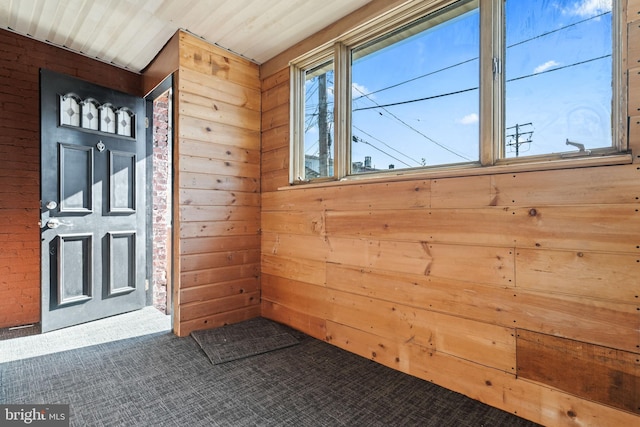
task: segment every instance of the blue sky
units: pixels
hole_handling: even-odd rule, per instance
[[[359,59],[353,62],[353,132],[359,141],[352,144],[352,161],[364,161],[364,156],[371,156],[373,167],[386,170],[392,163],[396,169],[424,165],[450,164],[478,160],[479,80],[479,14],[476,10]],[[530,144],[521,136],[520,155],[543,154],[577,150],[565,144],[566,139],[584,144],[589,148],[611,146],[611,12],[611,0],[510,0],[506,2],[507,19],[505,76],[506,80],[506,127],[528,123],[522,130],[533,131]],[[317,153],[317,129],[309,117],[307,155]],[[307,112],[314,113],[318,96],[313,94],[314,82],[308,82]],[[332,101],[333,76],[329,76],[328,99]],[[507,157],[515,157],[512,146],[507,152]]]

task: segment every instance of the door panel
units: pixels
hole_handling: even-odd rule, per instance
[[[43,332],[139,309],[145,305],[146,233],[145,221],[146,203],[146,151],[144,123],[144,100],[51,71],[41,70],[41,160],[42,322]]]
[[[110,186],[110,213],[135,213],[135,202],[136,186],[135,173],[136,157],[134,153],[120,152],[111,151],[110,174],[111,179]]]
[[[92,234],[73,234],[67,235],[63,234],[59,234],[57,239],[58,243],[58,253],[57,258],[58,270],[58,274],[55,278],[55,285],[57,289],[57,306],[59,307],[73,303],[86,301],[91,299],[93,286],[92,267],[92,244],[93,238]]]
[[[109,268],[108,272],[109,288],[109,296],[131,292],[136,289],[136,232],[109,232]]]
[[[91,213],[93,204],[92,192],[93,184],[93,149],[90,147],[76,146],[64,144],[59,144],[59,157],[60,181],[59,185],[60,199],[60,213]]]

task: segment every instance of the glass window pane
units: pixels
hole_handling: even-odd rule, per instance
[[[334,77],[333,62],[328,62],[305,72],[304,130],[304,148],[305,178],[310,179],[333,176],[334,172],[334,162],[333,145],[334,136],[333,115],[334,95],[333,97]]]
[[[477,1],[460,1],[419,21],[356,49],[352,50],[352,113],[351,170],[353,174],[376,171],[472,162],[479,161],[479,17]]]
[[[99,123],[98,102],[90,98],[82,101],[82,121],[81,123],[83,128],[94,130],[99,130]]]
[[[100,131],[110,133],[116,133],[116,116],[115,111],[112,105],[108,103],[99,106],[100,114]]]
[[[60,97],[60,121],[61,125],[67,125],[76,127],[80,126],[80,99],[75,96],[76,95],[68,94]]]
[[[505,103],[505,158],[568,152],[578,152],[583,145],[585,150],[612,146],[612,31],[611,0],[506,0],[505,5],[506,26]]]

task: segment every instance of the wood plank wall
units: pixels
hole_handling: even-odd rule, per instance
[[[174,84],[176,88],[176,143],[174,149],[174,229],[178,232],[174,255],[174,270],[178,272],[174,282],[174,333],[184,336],[197,329],[205,329],[260,316],[260,236],[260,83],[258,66],[184,32],[179,32],[179,67]]]
[[[460,177],[410,179],[394,182],[375,181],[288,188],[289,146],[289,76],[287,67],[262,75],[262,243],[261,260],[262,315],[284,323],[347,350],[544,425],[565,426],[640,425],[640,116],[640,37],[635,37],[640,19],[640,0],[628,1],[629,144],[633,150],[634,164]],[[266,63],[261,70],[273,70],[273,63]]]
[[[4,30],[0,30],[0,160],[0,293],[0,328],[36,323],[40,321],[40,230],[38,224],[40,217],[40,133],[39,110],[39,69],[45,68],[73,76],[114,89],[141,96],[141,79],[140,75]]]

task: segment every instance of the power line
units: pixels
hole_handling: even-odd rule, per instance
[[[582,61],[564,66],[553,68],[539,72],[513,78],[506,80],[506,82],[511,82],[527,78],[532,77],[551,72],[573,67],[576,66],[611,57],[611,54],[607,54],[602,56]]]
[[[457,91],[440,94],[421,98],[385,104],[376,104],[376,106],[366,107],[362,107],[352,110],[353,112],[360,111],[369,110],[379,108],[383,108],[400,105],[411,103],[424,101],[438,98],[448,96],[459,94],[472,91],[480,89],[478,87],[474,87]]]
[[[370,146],[376,150],[380,151],[381,152],[389,157],[394,159],[401,163],[402,163],[408,167],[412,166],[394,156],[375,146],[369,142],[361,138],[354,135],[353,137],[352,135],[352,139],[355,143],[360,142]]]
[[[401,155],[418,164],[419,165],[421,165],[421,163],[404,153],[396,149],[383,141],[367,132],[360,128],[354,125],[353,124],[353,128],[375,140]]]
[[[473,61],[478,60],[478,56],[446,67],[424,74],[398,83],[393,85],[370,92],[359,97],[353,101],[360,99],[369,95],[375,94],[386,90],[394,88],[419,79],[442,72],[447,70]]]
[[[475,58],[468,59],[422,75],[385,87],[368,93],[368,95],[374,94],[394,88],[414,81],[426,77],[454,68],[479,59],[478,57],[473,57]],[[608,11],[567,25],[535,36],[512,44],[505,47],[508,49],[546,36],[578,25],[601,17],[612,12]],[[360,99],[365,96],[364,94],[354,100]]]
[[[364,94],[369,100],[379,107],[371,107],[352,110],[353,112],[364,109],[377,108],[381,108],[391,116],[397,120],[402,124],[417,133],[422,136],[429,141],[451,153],[459,157],[469,161],[473,161],[467,157],[440,143],[431,138],[419,130],[410,125],[404,121],[383,106],[379,104],[368,96],[369,95]],[[355,87],[360,93],[363,93],[359,88]]]
[[[607,11],[602,13],[568,25],[540,34],[531,38],[520,41],[506,47],[509,48],[532,41],[545,36],[561,31],[598,18],[611,13],[611,11]]]
[[[478,90],[480,88],[476,86],[476,87],[469,88],[451,92],[421,98],[385,104],[377,104],[377,106],[365,107],[354,109],[351,111],[361,111],[400,105],[411,103],[424,101],[457,94]],[[588,63],[606,58],[611,57],[611,54],[607,54],[602,56],[564,66],[554,68],[547,70],[513,78],[507,80],[504,82],[511,82],[527,78],[533,77],[550,72],[557,71]]]

